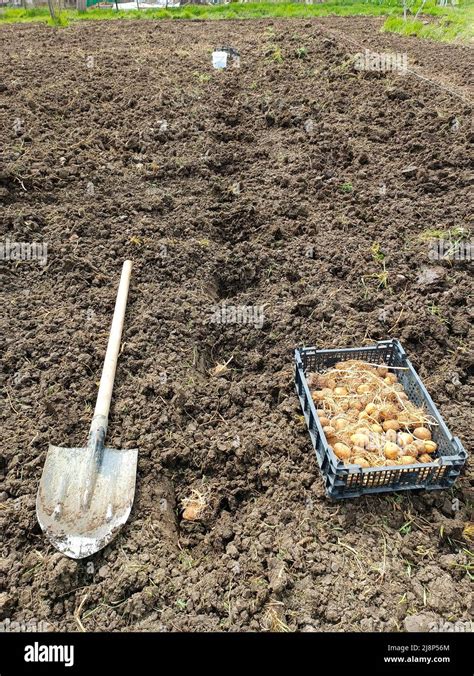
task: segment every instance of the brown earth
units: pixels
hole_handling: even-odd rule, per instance
[[[2,27],[1,84],[3,241],[48,243],[48,263],[2,261],[4,403],[2,411],[2,447],[7,462],[1,493],[2,536],[0,619],[47,622],[54,630],[228,630],[383,631],[428,628],[429,623],[468,621],[472,607],[469,543],[462,529],[472,517],[472,477],[467,470],[450,492],[390,495],[333,503],[327,499],[292,383],[292,351],[296,345],[352,346],[398,336],[453,432],[468,446],[472,438],[472,262],[432,262],[426,230],[469,227],[471,107],[467,100],[472,50],[378,34],[379,20],[330,19],[309,21],[80,23],[60,30],[33,24]],[[107,444],[139,449],[137,494],[130,520],[112,544],[88,561],[69,561],[47,544],[35,519],[35,495],[48,443],[84,445],[99,379],[121,262],[130,256],[135,262]],[[384,51],[408,51],[409,63],[438,85],[411,75],[356,72],[349,62],[355,52],[350,40]],[[223,301],[229,306],[264,306],[264,323],[212,323],[214,308]],[[241,50],[241,69],[213,71],[210,50],[225,43]],[[197,490],[207,505],[199,522],[182,520],[182,505]],[[210,370],[228,361],[228,370],[219,377]]]

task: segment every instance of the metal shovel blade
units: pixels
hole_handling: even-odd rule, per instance
[[[36,508],[39,523],[46,536],[57,549],[72,558],[79,559],[89,556],[106,546],[129,517],[134,498],[138,451],[103,448],[97,470],[95,483],[85,505],[85,496],[87,481],[84,459],[87,453],[88,448],[67,448],[50,445],[48,451],[38,491]]]

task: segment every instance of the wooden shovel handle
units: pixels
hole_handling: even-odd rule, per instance
[[[118,356],[120,349],[122,332],[127,301],[128,292],[132,266],[132,262],[128,260],[123,263],[120,282],[118,290],[113,318],[99,388],[94,414],[94,419],[91,426],[91,431],[97,426],[98,418],[102,419],[101,421],[106,430]]]

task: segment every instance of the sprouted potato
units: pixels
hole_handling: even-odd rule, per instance
[[[331,369],[323,373],[308,373],[308,380],[319,418],[328,442],[338,458],[346,464],[355,464],[365,468],[433,462],[433,455],[437,449],[437,444],[433,441],[431,427],[437,423],[422,408],[416,406],[410,401],[396,375],[388,366],[371,364],[358,360],[346,360],[338,363]]]

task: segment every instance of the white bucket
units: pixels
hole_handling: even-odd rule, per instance
[[[214,68],[218,69],[222,69],[227,67],[228,52],[223,51],[214,51],[212,55],[212,63]]]

